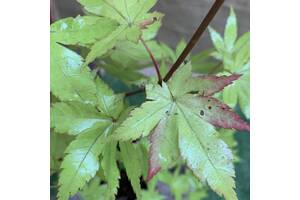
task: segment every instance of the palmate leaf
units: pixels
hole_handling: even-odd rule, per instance
[[[137,43],[139,39],[142,34],[142,30],[147,29],[147,27],[156,23],[163,16],[159,13],[147,13],[155,4],[157,0],[127,0],[123,1],[117,0],[112,1],[104,0],[78,0],[84,7],[88,12],[104,17],[112,19],[116,21],[120,24],[118,28],[107,37],[94,44],[91,48],[91,52],[87,56],[85,61],[85,65],[87,65],[96,59],[96,58],[101,56],[114,47],[118,40],[123,40],[125,39]],[[152,34],[157,30],[153,29],[146,31],[146,38],[150,38],[154,36],[148,36]],[[150,20],[153,20],[149,23],[144,23]]]
[[[222,103],[210,96],[202,96],[203,90],[197,91],[199,93],[193,94],[189,92],[195,92],[195,87],[187,87],[189,80],[202,80],[198,77],[191,77],[191,65],[188,64],[181,67],[173,76],[168,83],[164,83],[160,86],[155,84],[146,85],[146,89],[147,101],[138,108],[131,112],[131,117],[124,121],[116,131],[114,138],[120,140],[134,140],[140,137],[149,135],[152,130],[151,143],[150,167],[148,176],[148,180],[157,172],[164,161],[169,160],[164,157],[167,151],[178,149],[179,154],[197,177],[203,181],[207,182],[209,186],[219,194],[227,199],[237,199],[235,191],[234,174],[231,151],[223,141],[217,137],[218,134],[213,125],[226,128],[233,128],[239,130],[249,130],[249,125],[241,120],[235,113]],[[208,94],[214,94],[239,77],[235,76],[209,79],[205,78]],[[172,135],[173,139],[169,139],[168,135]],[[163,121],[167,119],[167,123]],[[167,145],[168,142],[173,143]]]
[[[93,129],[79,135],[67,148],[65,152],[67,154],[64,159],[61,165],[62,170],[60,174],[59,181],[59,185],[58,200],[68,200],[68,198],[76,193],[80,189],[82,189],[85,184],[94,177],[99,168],[99,156],[105,146],[104,139],[111,130],[112,126],[108,123],[103,123],[102,127],[97,126],[97,129]]]
[[[238,104],[240,107],[244,115],[249,119],[250,115],[249,89],[250,81],[249,63],[250,51],[250,36],[249,32],[244,33],[241,37],[237,39],[237,24],[236,15],[231,7],[229,17],[228,17],[224,33],[224,39],[215,31],[211,31],[210,34],[213,44],[217,50],[211,54],[218,60],[222,61],[224,68],[226,72],[236,73],[243,74],[238,81],[228,87],[224,89],[223,96],[223,101],[233,108]],[[223,43],[223,46],[220,44]]]
[[[75,18],[69,17],[57,21],[51,24],[51,39],[57,42],[68,45],[78,45],[85,46],[90,45],[106,37],[117,28],[119,24],[114,20],[102,17],[92,16],[78,16]]]
[[[62,170],[59,180],[59,189],[58,196],[60,200],[68,199],[72,195],[73,195],[85,185],[87,181],[94,177],[99,168],[99,156],[102,155],[102,168],[107,179],[107,190],[106,199],[112,199],[116,193],[118,185],[119,173],[116,161],[116,141],[108,142],[108,136],[113,132],[113,128],[117,122],[124,108],[123,99],[123,95],[114,94],[114,92],[102,81],[98,77],[93,80],[93,85],[95,88],[95,100],[91,103],[83,98],[79,101],[69,101],[54,103],[51,110],[51,126],[61,133],[66,132],[69,134],[78,135],[76,139],[70,144],[66,150],[66,155],[61,166]]]

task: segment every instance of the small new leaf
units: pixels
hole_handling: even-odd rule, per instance
[[[224,72],[237,73],[242,75],[240,79],[230,86],[224,89],[223,96],[223,101],[233,108],[238,104],[242,111],[245,116],[249,119],[250,115],[249,108],[250,108],[249,95],[250,74],[249,69],[250,47],[250,33],[248,32],[244,33],[241,37],[237,39],[237,22],[235,14],[231,7],[230,12],[225,29],[224,33],[225,51],[220,48],[220,42],[216,42],[223,40],[220,35],[220,34],[214,31],[210,32],[211,39],[217,51],[213,52],[211,55],[222,62],[223,66]]]

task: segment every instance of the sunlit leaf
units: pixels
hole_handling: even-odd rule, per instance
[[[218,127],[231,128],[239,130],[249,130],[249,125],[240,119],[229,107],[210,96],[202,96],[199,92],[195,94],[190,94],[186,84],[191,78],[191,64],[187,64],[176,71],[168,83],[162,83],[162,86],[151,84],[146,86],[147,101],[138,108],[132,111],[129,118],[124,121],[116,131],[115,139],[123,140],[134,140],[140,137],[147,136],[152,130],[150,153],[150,164],[148,180],[156,174],[165,162],[169,162],[173,158],[168,157],[171,150],[179,152],[178,154],[186,161],[188,166],[199,179],[207,183],[216,192],[227,199],[237,199],[235,191],[235,185],[233,177],[235,176],[232,161],[233,157],[231,152],[227,145],[222,140],[218,138],[218,134],[213,125]],[[216,87],[212,87],[213,83],[209,81],[208,88],[218,88],[211,91],[210,95],[236,80],[239,76],[227,81],[226,77],[220,78],[215,77],[212,79],[216,85],[219,80],[222,84]]]

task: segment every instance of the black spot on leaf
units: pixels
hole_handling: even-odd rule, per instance
[[[204,116],[204,111],[202,109],[200,112],[201,117],[202,116]]]

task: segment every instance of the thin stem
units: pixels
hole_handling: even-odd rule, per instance
[[[144,46],[148,53],[154,65],[157,75],[158,79],[158,82],[161,86],[162,81],[162,77],[159,70],[159,66],[153,55],[151,51],[144,40],[143,41],[142,37],[140,37],[140,40]]]
[[[193,48],[203,34],[206,29],[220,8],[224,1],[225,0],[215,0],[215,2],[203,20],[194,34],[185,48],[179,57],[170,69],[164,78],[163,81],[168,81],[176,70],[177,70],[182,63]]]
[[[128,97],[136,94],[141,93],[145,91],[145,88],[140,88],[140,89],[133,91],[125,93],[125,97]]]

